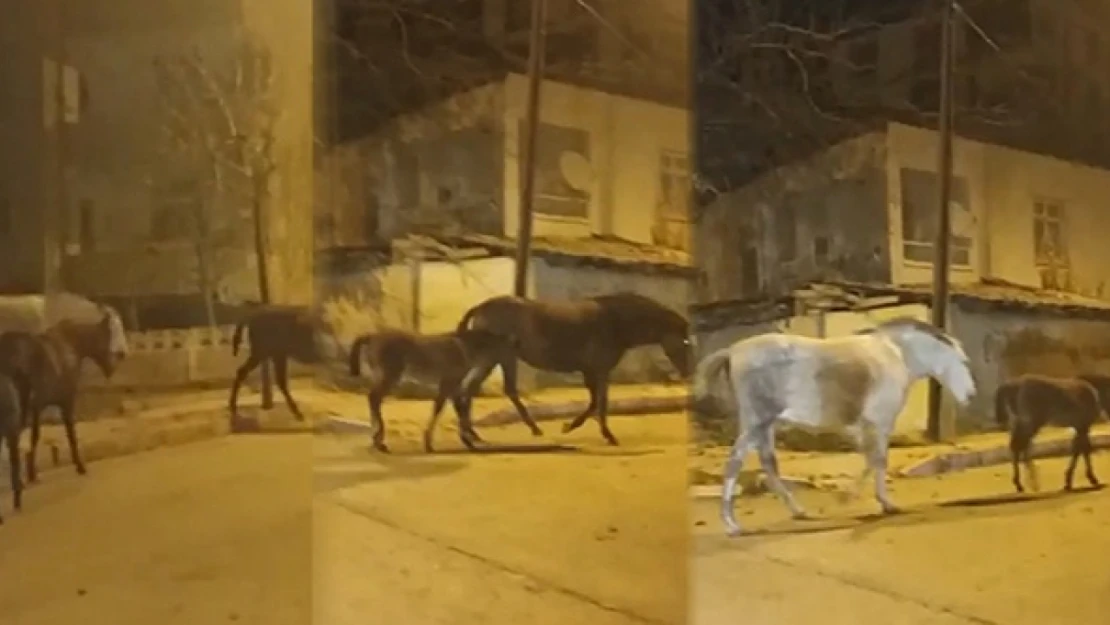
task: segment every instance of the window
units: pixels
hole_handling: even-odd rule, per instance
[[[589,134],[583,130],[540,122],[536,138],[534,207],[536,213],[574,220],[585,220],[588,216],[593,173],[590,161]],[[526,123],[522,119],[518,125],[519,133],[518,154],[523,154]],[[521,174],[523,179],[523,159],[518,159]]]
[[[937,223],[937,207],[939,187],[939,178],[936,173],[906,168],[900,170],[901,186],[901,200],[903,255],[905,262],[931,263],[933,259],[933,246],[935,239]],[[972,223],[967,182],[963,177],[952,176],[950,204],[951,224]],[[953,266],[970,267],[972,239],[969,231],[952,233],[950,247],[950,261]]]
[[[1054,200],[1039,199],[1034,201],[1033,220],[1033,238],[1036,263],[1038,267],[1067,267],[1069,263],[1064,234],[1064,208],[1062,203]]]
[[[79,241],[82,253],[92,252],[95,248],[95,222],[94,203],[88,199],[84,199],[79,202],[78,228]]]
[[[691,181],[688,156],[684,153],[665,150],[660,154],[659,167],[659,193],[657,202],[658,214],[664,218],[688,220],[691,188]]]

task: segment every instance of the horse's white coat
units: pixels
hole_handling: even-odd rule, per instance
[[[60,321],[65,320],[83,323],[94,323],[103,319],[107,313],[109,319],[113,353],[120,357],[126,356],[129,352],[129,346],[125,329],[119,314],[113,307],[98,304],[74,293],[58,293],[49,295],[16,295],[0,296],[0,332],[8,331],[43,332]]]
[[[699,402],[711,397],[717,400],[734,400],[740,430],[725,470],[721,517],[730,535],[740,532],[731,505],[743,459],[752,448],[757,449],[769,484],[798,518],[806,514],[779,477],[774,456],[774,424],[780,420],[809,428],[836,428],[854,435],[868,461],[857,481],[857,487],[875,470],[875,496],[887,513],[897,510],[886,495],[885,476],[888,441],[912,383],[928,376],[936,379],[964,406],[977,391],[968,366],[968,358],[959,341],[952,337],[938,338],[934,329],[924,329],[920,323],[899,319],[882,324],[871,331],[844,337],[821,339],[781,334],[766,334],[742,340],[709,355],[699,363],[694,378],[694,398]],[[731,388],[721,389],[720,377],[727,368]]]

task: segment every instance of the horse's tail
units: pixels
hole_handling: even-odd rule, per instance
[[[694,408],[707,408],[716,404],[717,399],[725,399],[724,394],[718,392],[721,376],[729,371],[732,350],[730,346],[713,352],[700,361],[695,369],[693,378],[692,403]]]
[[[231,347],[233,356],[237,356],[244,331],[250,318],[243,318],[238,321],[235,327],[232,338]]]
[[[351,376],[356,376],[360,375],[361,371],[362,356],[364,347],[370,342],[372,335],[366,334],[356,338],[351,345],[348,357],[348,370]]]
[[[997,389],[995,396],[995,418],[998,425],[1003,428],[1007,428],[1010,423],[1010,413],[1013,408],[1012,401],[1016,393],[1017,387],[1009,384],[1004,384]]]
[[[458,324],[456,330],[458,332],[462,332],[468,329],[471,321],[481,310],[483,308],[484,302],[483,304],[479,304],[467,310]]]

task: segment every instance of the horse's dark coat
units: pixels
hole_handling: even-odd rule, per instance
[[[76,431],[74,409],[79,386],[80,368],[84,359],[92,360],[107,378],[112,376],[118,355],[112,352],[111,319],[106,315],[99,323],[79,323],[67,320],[58,323],[40,335],[27,332],[5,332],[0,337],[0,365],[16,385],[24,413],[20,426],[31,426],[31,441],[26,458],[27,479],[31,482],[37,481],[37,470],[35,457],[40,437],[41,414],[47,407],[56,406],[60,410],[73,463],[78,474],[86,474],[86,468],[80,455]]]
[[[304,417],[290,393],[288,386],[288,363],[289,359],[305,364],[317,364],[322,358],[316,341],[318,332],[324,331],[326,327],[319,315],[307,307],[278,305],[255,305],[236,325],[232,340],[232,354],[237,355],[245,331],[249,336],[250,350],[247,360],[237,369],[229,397],[229,410],[233,420],[237,415],[237,400],[240,389],[247,376],[267,360],[273,365],[275,381],[291,411],[297,419],[303,421]]]
[[[467,311],[458,325],[458,329],[483,328],[496,332],[513,334],[519,341],[519,358],[534,368],[560,372],[581,372],[591,399],[586,410],[563,428],[565,433],[577,429],[596,410],[602,435],[611,444],[618,444],[607,424],[608,391],[610,374],[628,349],[646,345],[660,345],[681,375],[688,376],[690,367],[689,324],[681,315],[649,298],[631,293],[618,293],[578,300],[564,301],[532,300],[511,296],[502,296],[489,299]],[[532,421],[520,399],[516,386],[516,358],[509,358],[499,363],[504,377],[504,389],[524,421]],[[472,373],[466,388],[468,397],[473,395],[492,370],[492,366]]]
[[[382,402],[406,371],[418,377],[434,380],[438,387],[432,414],[424,433],[424,444],[427,451],[433,451],[433,432],[446,401],[450,399],[458,419],[460,439],[469,448],[481,440],[471,425],[469,398],[460,392],[460,384],[470,369],[497,363],[507,358],[515,358],[515,339],[483,330],[464,330],[445,334],[423,335],[397,330],[387,330],[361,336],[353,342],[349,356],[349,371],[351,375],[360,375],[363,361],[371,367],[372,387],[367,396],[373,429],[372,438],[375,448],[388,452],[384,440],[385,428],[381,410]]]
[[[1073,428],[1075,432],[1072,445],[1072,454],[1065,476],[1065,489],[1072,489],[1074,471],[1080,454],[1084,459],[1087,480],[1093,485],[1099,485],[1091,464],[1090,428],[1100,418],[1103,408],[1099,392],[1091,383],[1081,378],[1069,379],[1027,374],[1009,380],[998,387],[995,397],[996,420],[1000,425],[1009,427],[1013,470],[1012,482],[1019,493],[1024,491],[1020,476],[1019,462],[1025,464],[1031,476],[1036,477],[1035,468],[1029,452],[1032,441],[1041,428],[1049,424]]]

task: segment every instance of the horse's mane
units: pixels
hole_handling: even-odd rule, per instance
[[[681,314],[651,298],[633,292],[623,291],[615,293],[596,296],[590,298],[621,318],[635,319],[646,314],[657,320],[679,327],[688,327],[689,322]]]
[[[955,346],[955,342],[951,336],[932,325],[911,317],[898,317],[880,323],[873,327],[860,330],[854,333],[858,335],[865,335],[888,330],[892,330],[911,329],[926,334],[947,345]]]

